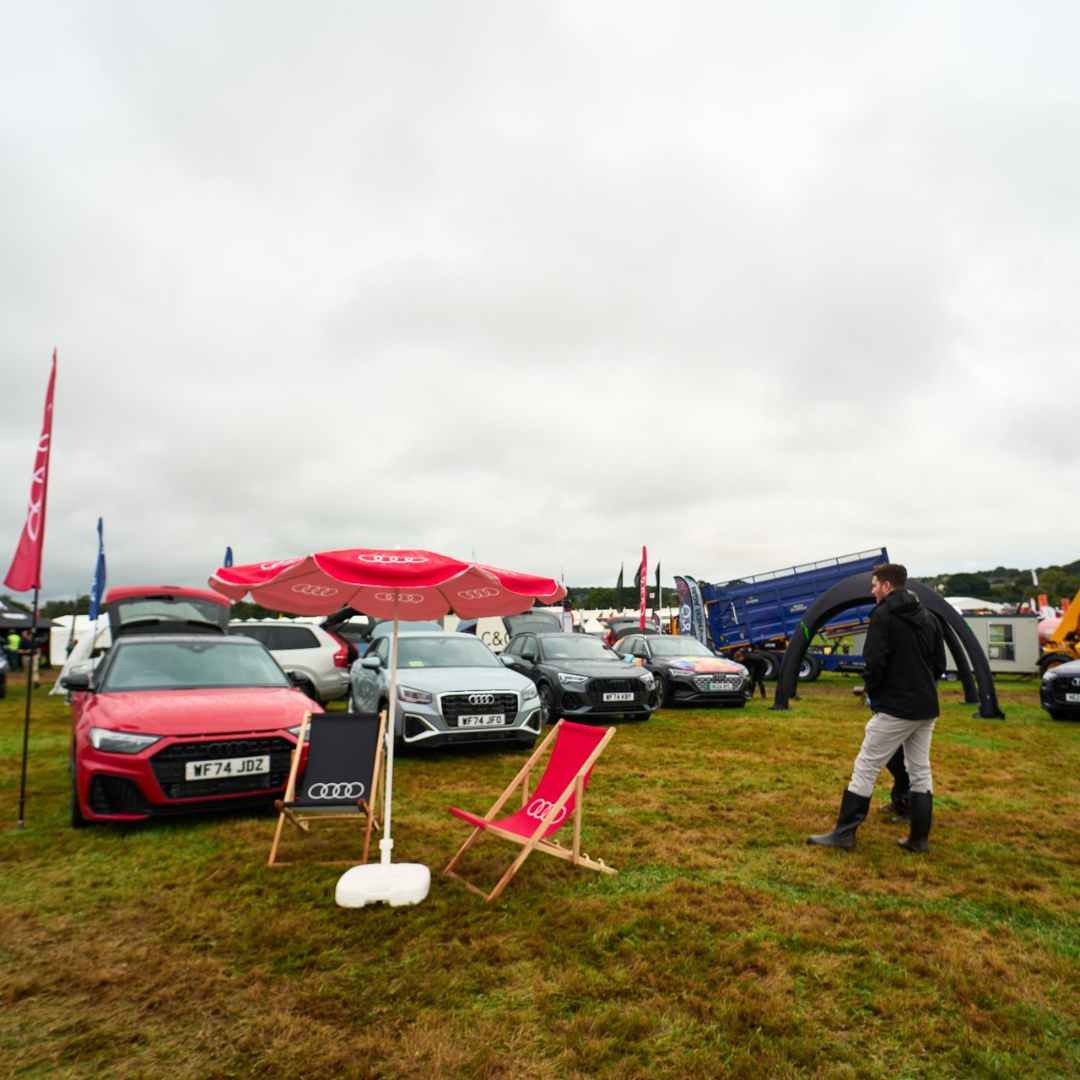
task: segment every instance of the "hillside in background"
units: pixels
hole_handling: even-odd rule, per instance
[[[1071,599],[1080,589],[1080,558],[1070,563],[1059,566],[1036,567],[1039,585],[1033,585],[1031,570],[999,566],[992,570],[946,574],[930,577],[922,576],[919,580],[949,596],[967,596],[1004,602],[1015,603],[1044,592],[1053,604],[1059,604],[1062,598]]]

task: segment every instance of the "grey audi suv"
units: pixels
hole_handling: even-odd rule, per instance
[[[435,748],[455,744],[500,743],[531,747],[541,729],[541,703],[535,685],[527,678],[507,669],[484,643],[469,635],[443,632],[400,634],[398,645],[397,716],[394,734],[405,745]],[[389,700],[391,638],[382,636],[350,669],[349,711],[370,712],[385,707]]]

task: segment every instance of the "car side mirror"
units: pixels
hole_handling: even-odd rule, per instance
[[[523,659],[531,663],[536,663],[538,658],[538,653],[531,651],[526,651],[522,653],[522,659]]]
[[[499,661],[505,666],[509,668],[513,667],[516,658],[514,656],[503,653],[498,656]]]
[[[378,671],[382,666],[382,660],[376,655],[366,655],[360,661],[361,667],[367,670]]]
[[[70,692],[90,691],[91,687],[91,677],[88,673],[78,672],[71,672],[61,680],[61,684],[64,689]]]

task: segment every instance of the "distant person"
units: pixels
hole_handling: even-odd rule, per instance
[[[753,697],[755,689],[759,689],[761,698],[765,699],[767,695],[765,684],[765,678],[768,671],[768,663],[764,658],[746,648],[738,650],[734,658],[747,669],[750,679],[750,696]]]
[[[9,667],[12,672],[16,672],[21,671],[21,639],[19,633],[12,628],[5,637],[5,652],[7,656]]]
[[[845,793],[833,832],[807,837],[810,844],[850,849],[854,846],[856,829],[867,817],[874,786],[879,773],[900,749],[909,778],[909,836],[897,842],[908,852],[926,853],[932,818],[932,778],[929,754],[932,736],[939,710],[936,682],[945,672],[944,642],[938,623],[907,587],[907,569],[898,564],[880,564],[872,571],[871,588],[876,604],[871,616],[864,650],[866,695],[873,711]]]

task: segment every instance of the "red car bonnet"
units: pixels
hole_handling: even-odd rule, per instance
[[[306,711],[321,713],[322,709],[299,691],[291,688],[217,688],[167,691],[151,690],[93,694],[81,717],[85,723],[131,732],[169,736],[218,735],[228,733],[275,730],[299,725]]]

